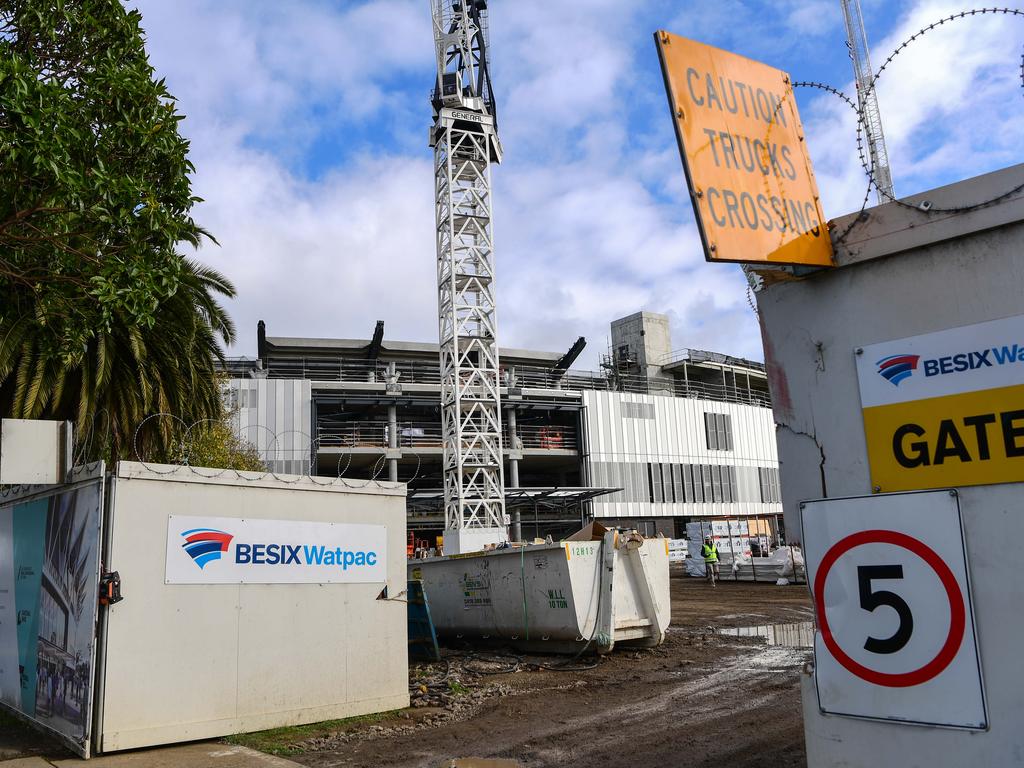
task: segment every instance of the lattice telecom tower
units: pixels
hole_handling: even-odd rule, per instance
[[[870,61],[865,28],[859,0],[841,0],[846,27],[849,50],[854,69],[860,111],[866,136],[871,167],[877,190],[878,202],[883,203],[893,199],[894,191],[882,126],[876,91],[873,84],[874,74]]]
[[[431,0],[437,61],[437,82],[432,97],[434,121],[430,131],[430,144],[434,149],[437,264],[445,510],[445,553],[454,554],[482,549],[484,545],[508,540],[505,510],[491,206],[490,164],[501,161],[501,148],[496,129],[496,114],[488,67],[486,0]]]

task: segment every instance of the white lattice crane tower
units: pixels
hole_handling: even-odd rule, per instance
[[[844,16],[849,50],[854,69],[860,111],[867,143],[870,164],[877,191],[879,204],[893,199],[894,191],[876,91],[874,87],[874,74],[870,61],[865,28],[859,0],[840,0]]]
[[[473,551],[508,539],[504,494],[499,365],[492,234],[490,165],[502,159],[487,57],[488,40],[486,0],[431,0],[438,75],[432,102],[435,117],[430,132],[430,144],[434,149],[435,199],[445,519],[444,549],[447,555]]]

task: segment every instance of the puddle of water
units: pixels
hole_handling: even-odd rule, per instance
[[[719,629],[718,634],[736,637],[761,637],[765,639],[768,645],[775,646],[808,648],[813,646],[814,638],[814,622],[798,622],[796,623],[758,625],[736,628],[729,628]]]

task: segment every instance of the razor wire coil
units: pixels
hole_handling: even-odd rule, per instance
[[[835,236],[836,242],[842,242],[856,225],[865,220],[864,213],[868,206],[872,190],[877,191],[881,197],[902,207],[914,210],[924,214],[953,214],[964,213],[986,207],[1013,196],[1024,189],[1024,182],[982,201],[956,206],[938,206],[930,204],[912,203],[894,196],[879,186],[873,168],[864,151],[864,135],[866,131],[866,121],[863,108],[842,91],[827,84],[813,81],[793,82],[793,87],[816,88],[839,98],[854,110],[857,116],[857,150],[860,163],[867,177],[867,189],[858,215],[854,216],[844,230]],[[873,75],[870,83],[863,93],[865,97],[874,91],[878,80],[898,56],[908,49],[911,44],[939,27],[970,17],[999,14],[1006,16],[1024,17],[1024,9],[1001,7],[968,9],[946,16],[921,28],[904,40],[892,51]],[[1022,52],[1019,65],[1020,86],[1024,95],[1024,52]]]

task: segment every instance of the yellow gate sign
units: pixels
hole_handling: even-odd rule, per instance
[[[655,36],[683,164],[707,259],[711,261],[832,266],[832,247],[788,74],[750,59],[659,30]]]
[[[882,492],[1024,481],[1024,316],[1016,316],[863,347],[857,351],[857,368],[872,486]]]

